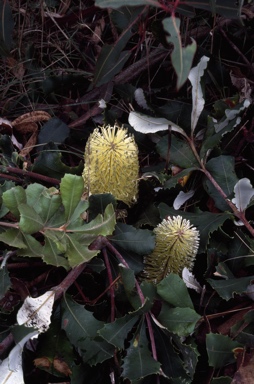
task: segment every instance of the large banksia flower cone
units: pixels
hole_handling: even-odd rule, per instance
[[[149,280],[155,283],[155,284],[159,282],[171,272],[178,274],[181,274],[184,267],[185,267],[191,271],[193,267],[194,262],[199,246],[199,231],[190,224],[189,220],[183,219],[181,216],[173,217],[174,218],[169,217],[165,219],[154,229],[155,237],[155,247],[152,253],[145,258],[145,262],[144,275],[145,279]]]
[[[86,189],[89,194],[110,193],[114,195],[116,199],[120,200],[130,206],[136,200],[138,189],[138,174],[139,170],[138,153],[138,149],[133,136],[128,135],[126,129],[115,126],[112,127],[108,125],[94,130],[87,142],[84,155],[85,163],[83,174]]]

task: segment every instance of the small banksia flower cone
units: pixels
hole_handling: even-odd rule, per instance
[[[155,237],[155,247],[152,253],[145,258],[144,278],[157,284],[159,282],[171,272],[178,274],[181,274],[184,267],[191,271],[195,260],[199,245],[199,231],[190,224],[189,220],[183,219],[181,216],[173,217],[174,218],[169,217],[165,219],[154,229]]]
[[[112,127],[108,125],[100,128],[96,128],[90,136],[87,142],[84,155],[85,163],[83,174],[86,189],[89,194],[110,193],[117,199],[122,201],[129,206],[136,200],[138,189],[138,176],[139,170],[138,153],[138,149],[133,136],[127,134],[127,130],[116,126]]]

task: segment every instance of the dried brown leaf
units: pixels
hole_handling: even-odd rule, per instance
[[[37,131],[38,129],[38,127],[36,123],[34,122],[23,122],[21,123],[16,125],[14,130],[20,133],[25,134]]]
[[[18,125],[22,123],[32,123],[30,122],[36,123],[34,122],[48,121],[51,117],[47,112],[43,111],[34,111],[22,115],[15,119],[12,123],[13,127]]]
[[[33,149],[35,144],[36,144],[37,140],[37,131],[35,131],[31,136],[27,142],[24,147],[20,152],[20,156],[26,157]]]
[[[42,358],[37,358],[34,360],[34,364],[36,367],[40,367],[48,369],[50,368],[51,364],[50,360],[46,357],[40,357]]]
[[[58,358],[54,358],[53,363],[54,368],[59,372],[67,376],[71,375],[72,371],[70,369],[68,365],[65,361],[61,360]]]

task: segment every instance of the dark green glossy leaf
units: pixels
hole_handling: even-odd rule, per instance
[[[157,207],[153,204],[151,204],[145,209],[139,217],[137,222],[135,224],[136,227],[140,227],[145,226],[155,227],[159,224],[160,220],[159,212]]]
[[[181,276],[171,273],[157,285],[157,291],[160,296],[168,303],[176,307],[187,308],[194,309],[193,304],[188,292],[186,285],[180,277]]]
[[[78,166],[74,167],[70,167],[66,165],[62,162],[62,156],[61,151],[57,150],[57,146],[53,143],[49,143],[49,144],[43,147],[43,151],[41,151],[39,155],[36,159],[32,168],[33,172],[48,176],[53,178],[60,179],[66,174],[81,174],[83,169],[83,165],[82,161]]]
[[[106,208],[110,203],[111,205],[112,203],[113,207],[116,207],[116,201],[115,197],[111,194],[110,193],[107,193],[103,194],[94,194],[90,196],[89,197],[89,219],[91,220],[95,218],[98,214],[103,214]]]
[[[172,334],[169,334],[169,332],[156,326],[154,329],[154,334],[157,352],[158,356],[158,360],[162,365],[161,367],[164,373],[169,377],[174,378],[183,377],[187,376],[185,370],[183,366],[183,362],[176,351],[172,344]]]
[[[197,45],[194,40],[189,44],[182,48],[182,43],[180,29],[180,19],[173,16],[166,18],[162,21],[164,29],[169,35],[166,38],[169,43],[173,44],[174,47],[171,56],[172,64],[177,75],[177,89],[181,88],[181,87],[186,81],[188,77],[192,64],[193,59],[195,54]]]
[[[103,8],[119,8],[123,6],[128,6],[147,5],[151,5],[151,1],[149,0],[96,0],[95,3],[96,6]]]
[[[136,229],[135,227],[122,223],[118,223],[116,227],[114,235],[111,237],[111,241],[118,246],[128,251],[133,252],[137,254],[143,255],[151,253],[153,250],[155,245],[155,241],[154,237],[153,232],[145,229]]]
[[[62,305],[63,310],[62,323],[62,329],[66,332],[67,336],[76,349],[80,351],[83,361],[91,365],[95,365],[109,359],[113,356],[115,348],[98,335],[98,331],[105,326],[103,322],[96,319],[91,312],[87,311],[83,306],[76,303],[66,296]]]
[[[228,197],[233,193],[234,187],[238,180],[238,178],[235,172],[235,157],[222,155],[208,161],[206,165],[206,169],[207,169],[224,192]],[[217,208],[223,211],[229,211],[230,209],[228,205],[225,200],[214,186],[206,176],[203,183],[207,193],[211,196],[214,201]]]
[[[12,15],[12,10],[8,0],[4,1],[1,1],[0,4],[0,54],[6,57],[12,48],[12,38],[14,26],[14,21]]]
[[[220,280],[206,279],[209,283],[217,292],[223,299],[228,300],[234,297],[234,294],[241,294],[245,292],[249,284],[254,280],[254,276],[247,276],[249,277],[233,278],[232,278],[224,280]]]
[[[179,210],[175,210],[171,207],[170,207],[163,203],[159,204],[159,209],[162,220],[163,219],[168,216],[175,216],[180,215],[184,218],[190,221],[191,224],[195,226],[199,230],[200,234],[200,238],[199,253],[206,251],[207,245],[209,243],[209,239],[212,233],[220,228],[227,219],[233,219],[233,215],[226,213],[217,214],[208,212],[197,211],[196,213],[184,212]]]
[[[162,304],[162,309],[158,317],[158,319],[169,331],[178,335],[179,336],[189,336],[194,331],[196,324],[200,317],[193,309],[189,308],[181,308],[177,307],[175,308],[171,308],[165,303]]]
[[[1,269],[0,267],[0,300],[4,297],[6,293],[11,286],[11,283],[8,271],[6,267],[2,267]]]
[[[179,139],[172,135],[171,140],[171,145],[168,149],[168,135],[163,136],[156,146],[156,149],[160,156],[167,160],[169,150],[170,161],[172,164],[177,165],[182,168],[186,168],[188,169],[192,167],[200,167],[189,145],[183,140]]]
[[[46,144],[50,142],[54,142],[59,144],[64,143],[65,139],[69,136],[70,130],[68,126],[62,121],[55,117],[46,122],[42,127],[38,136],[38,144]]]
[[[206,347],[209,361],[209,365],[217,369],[231,363],[233,363],[236,361],[233,353],[233,349],[241,346],[241,344],[237,342],[226,336],[219,334],[209,333],[206,337]]]
[[[136,291],[135,278],[134,271],[120,264],[119,267],[121,278],[127,297],[134,309],[138,309],[139,308],[141,304],[141,300]]]
[[[128,314],[123,317],[116,319],[113,323],[105,324],[105,325],[99,332],[100,335],[108,342],[116,347],[123,350],[125,342],[128,335],[139,318],[139,316],[131,314]]]
[[[80,200],[84,190],[84,182],[82,177],[74,175],[68,174],[66,174],[61,181],[60,188],[61,195],[63,206],[64,204],[65,212],[65,218],[67,223],[68,223]]]
[[[122,376],[131,380],[137,380],[147,376],[153,374],[159,373],[160,367],[160,363],[154,360],[148,347],[148,343],[145,324],[142,322],[141,326],[139,327],[130,343],[130,345],[127,351],[127,355],[124,359]]]

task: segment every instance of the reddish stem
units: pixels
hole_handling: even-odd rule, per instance
[[[112,323],[115,319],[115,299],[114,290],[112,273],[108,256],[107,252],[105,248],[103,248],[102,251],[107,271],[110,286],[109,290],[110,290],[111,311],[110,318]]]

